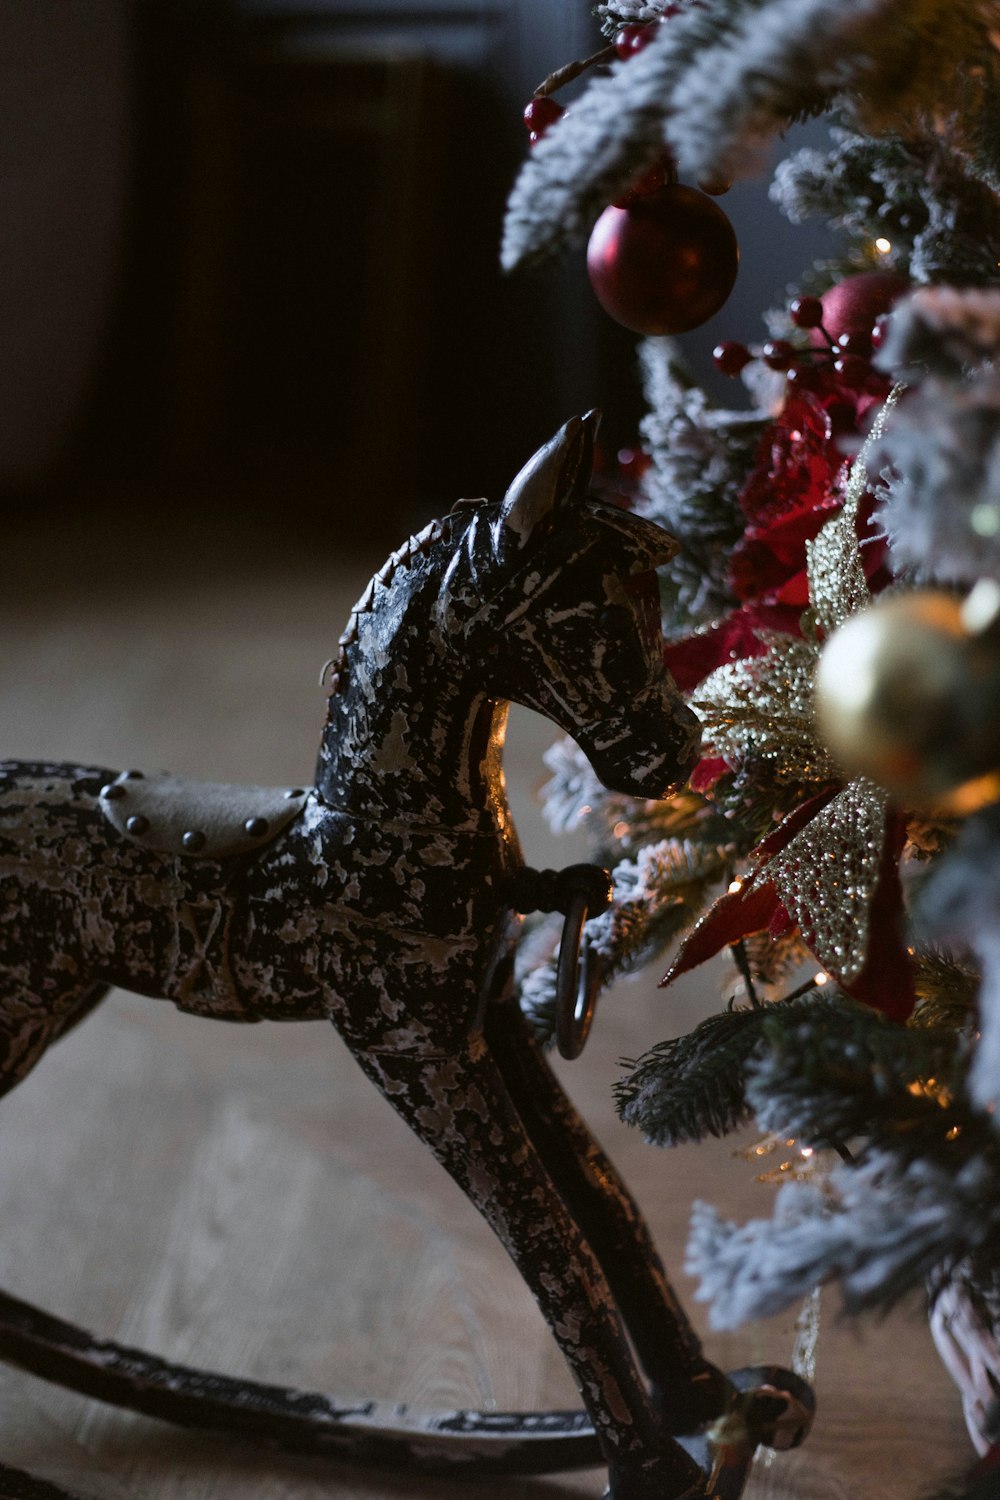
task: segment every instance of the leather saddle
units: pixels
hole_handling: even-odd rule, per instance
[[[308,788],[263,787],[210,782],[163,773],[149,774],[129,769],[102,788],[99,799],[103,813],[116,832],[137,845],[153,851],[192,858],[218,860],[259,850],[276,838],[301,813],[310,793]]]

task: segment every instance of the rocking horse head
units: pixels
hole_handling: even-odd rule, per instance
[[[480,665],[482,684],[491,697],[507,699],[542,713],[577,741],[604,786],[629,795],[660,798],[688,774],[696,759],[699,727],[664,666],[658,586],[654,569],[676,555],[677,543],[660,527],[621,508],[587,497],[599,413],[571,419],[519,472],[499,505],[477,505],[462,549],[470,569],[453,568],[454,592],[460,591],[459,579],[476,590],[471,610],[467,591],[459,625],[469,657]]]

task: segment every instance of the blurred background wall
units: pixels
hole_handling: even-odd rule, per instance
[[[498,494],[529,451],[571,412],[602,405],[610,447],[629,442],[640,407],[632,338],[601,314],[587,287],[582,258],[539,274],[503,277],[496,262],[504,199],[527,144],[519,113],[537,83],[557,65],[593,50],[599,39],[585,0],[42,0],[2,0],[0,25],[0,496],[33,513],[85,494],[90,507],[126,490],[140,509],[152,491],[239,514],[277,515],[293,524],[322,523],[338,535],[383,533],[386,541],[460,494]],[[756,183],[723,199],[743,245],[742,273],[728,307],[684,342],[702,374],[718,337],[758,337],[759,315],[816,249],[815,238],[784,225]]]

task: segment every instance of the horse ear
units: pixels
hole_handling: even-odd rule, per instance
[[[573,417],[526,463],[509,486],[502,503],[501,524],[516,535],[518,545],[522,546],[545,518],[564,505],[584,497],[590,479],[594,455],[594,443],[601,413],[593,409],[582,417]]]

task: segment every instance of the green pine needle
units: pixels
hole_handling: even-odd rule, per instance
[[[745,1123],[749,1116],[744,1094],[745,1066],[760,1041],[766,1008],[733,1010],[707,1018],[690,1034],[658,1044],[637,1061],[627,1063],[629,1074],[615,1085],[616,1104],[624,1123],[640,1128],[650,1143],[666,1147],[702,1140],[706,1135],[721,1136]]]

